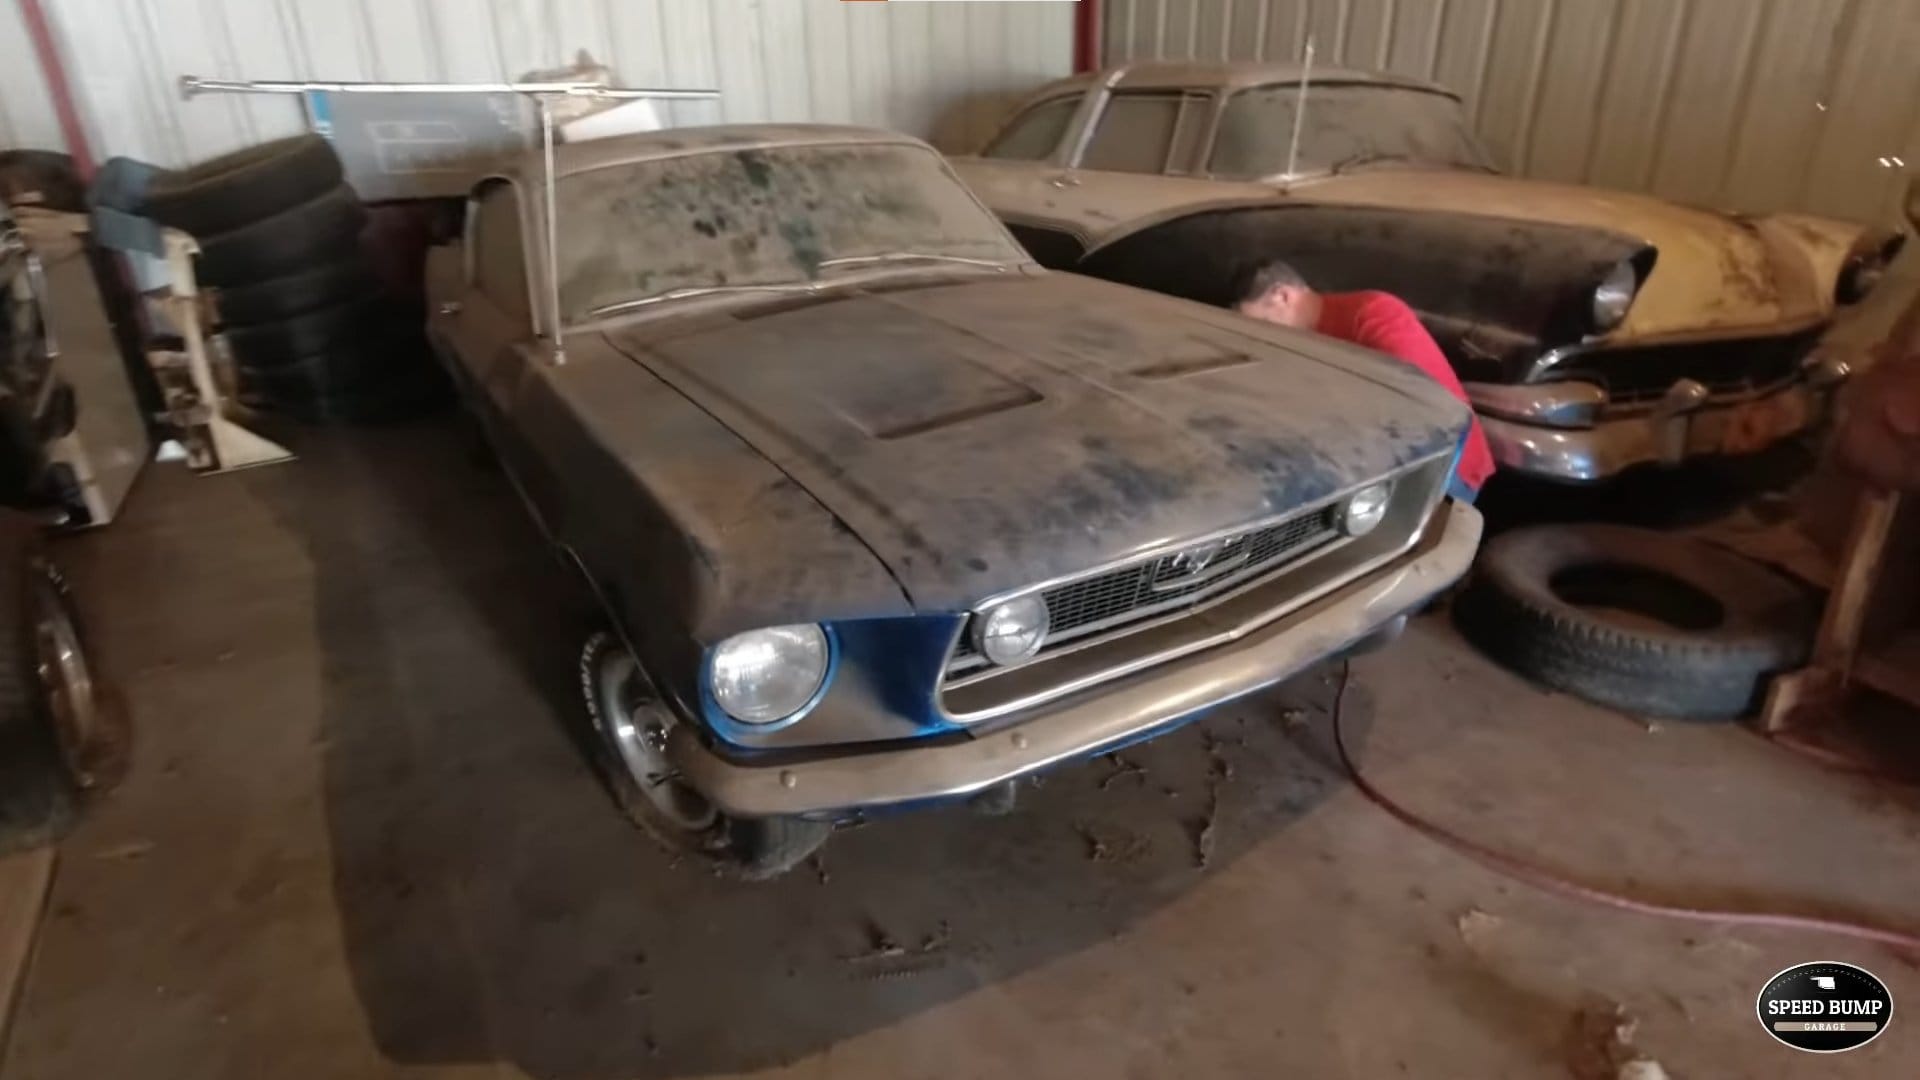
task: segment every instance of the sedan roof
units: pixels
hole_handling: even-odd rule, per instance
[[[1051,82],[1030,96],[1032,100],[1108,82],[1115,89],[1170,89],[1233,90],[1256,86],[1297,84],[1305,73],[1311,84],[1379,85],[1426,91],[1457,98],[1455,93],[1436,83],[1392,73],[1319,65],[1308,71],[1297,62],[1150,61],[1113,66],[1101,71],[1083,73]]]

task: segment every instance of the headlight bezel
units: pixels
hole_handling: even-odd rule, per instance
[[[823,623],[795,623],[753,629],[730,635],[707,650],[701,673],[701,693],[710,706],[709,716],[746,734],[765,734],[780,730],[801,720],[815,707],[831,686],[838,663],[838,647],[831,625]],[[819,657],[817,674],[812,677],[807,693],[791,709],[781,712],[748,709],[744,715],[730,706],[719,682],[728,647],[738,648],[758,636],[788,634],[796,631],[811,635],[818,644]],[[783,706],[792,702],[784,700],[777,703]]]
[[[1627,318],[1640,286],[1640,273],[1631,260],[1623,260],[1613,266],[1591,291],[1588,302],[1588,316],[1592,334],[1604,334],[1618,328]]]
[[[993,666],[999,668],[1015,667],[1032,660],[1042,649],[1051,630],[1051,613],[1041,592],[1028,592],[982,608],[974,613],[969,621],[968,632],[975,650]],[[1038,624],[1038,630],[1030,643],[1003,658],[995,655],[988,645],[990,626],[994,615],[1019,607],[1038,608],[1038,618],[1028,620]]]
[[[1336,524],[1343,535],[1356,540],[1369,535],[1383,523],[1392,504],[1395,484],[1392,478],[1363,486],[1343,499],[1336,514]],[[1368,510],[1363,504],[1371,504]]]
[[[1887,270],[1887,263],[1876,256],[1854,256],[1844,263],[1835,285],[1834,298],[1836,305],[1849,306],[1861,303],[1870,297],[1883,281]]]

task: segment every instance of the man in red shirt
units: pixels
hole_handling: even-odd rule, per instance
[[[1313,290],[1289,264],[1276,260],[1254,266],[1242,274],[1234,291],[1237,312],[1263,321],[1314,331],[1393,356],[1425,372],[1463,402],[1468,400],[1459,380],[1436,343],[1407,304],[1389,293],[1374,290],[1326,294]],[[1474,417],[1450,494],[1464,502],[1472,502],[1496,467],[1480,421]]]

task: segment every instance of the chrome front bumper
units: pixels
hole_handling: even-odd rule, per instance
[[[1795,382],[1773,392],[1723,405],[1674,393],[1644,414],[1601,419],[1591,427],[1579,429],[1553,428],[1482,414],[1480,418],[1496,462],[1503,469],[1544,479],[1582,483],[1604,480],[1630,467],[1646,464],[1676,465],[1689,457],[1753,453],[1821,422],[1830,407],[1834,387]]]
[[[1448,502],[1413,549],[1386,566],[1293,613],[1224,644],[1035,710],[1030,718],[966,739],[778,765],[743,764],[719,757],[688,728],[676,728],[667,752],[686,780],[724,812],[739,817],[815,814],[961,797],[1017,777],[1157,733],[1205,709],[1278,682],[1357,641],[1456,581],[1469,568],[1481,538],[1482,520],[1472,507]]]

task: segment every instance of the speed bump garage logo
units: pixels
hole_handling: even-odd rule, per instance
[[[1755,1006],[1760,1023],[1771,1036],[1789,1046],[1815,1053],[1835,1053],[1854,1049],[1872,1041],[1885,1030],[1894,1009],[1887,986],[1869,971],[1849,964],[1828,961],[1799,964],[1779,972],[1762,988]]]

